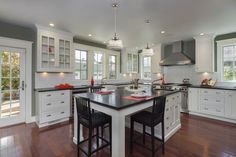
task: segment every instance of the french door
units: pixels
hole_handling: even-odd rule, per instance
[[[17,124],[20,123],[25,122],[25,49],[21,49],[9,47],[0,46],[0,86],[1,84],[0,93],[0,127]]]

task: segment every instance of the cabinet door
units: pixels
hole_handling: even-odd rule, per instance
[[[126,60],[128,60],[127,65],[127,72],[130,73],[132,72],[132,63],[133,65],[132,60],[132,54],[127,54],[128,59]]]
[[[133,72],[138,73],[138,55],[137,54],[133,54]]]
[[[40,59],[40,67],[41,69],[45,69],[47,71],[49,69],[55,68],[56,56],[56,41],[54,37],[49,35],[50,34],[41,34],[40,37],[39,47]]]
[[[188,93],[188,102],[189,110],[194,112],[198,111],[199,95],[199,89],[197,88],[189,88]]]
[[[236,91],[228,91],[226,94],[225,109],[225,113],[226,117],[236,119]]]
[[[199,37],[195,37],[196,45],[196,61],[195,70],[198,72],[214,72],[214,68],[213,63],[214,65],[213,50],[213,38],[210,36],[201,36]]]
[[[61,69],[63,71],[68,72],[66,71],[70,71],[71,67],[71,42],[69,40],[65,40],[61,38],[59,40],[59,63],[58,61],[59,65],[58,63],[59,69]]]

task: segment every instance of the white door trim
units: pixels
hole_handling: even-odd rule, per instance
[[[12,47],[14,48],[25,49],[25,85],[26,83],[25,92],[26,97],[25,102],[25,106],[26,110],[25,114],[25,122],[28,123],[33,122],[35,119],[33,115],[32,117],[32,91],[33,93],[32,84],[32,46],[33,42],[29,41],[22,40],[9,38],[4,37],[0,37],[0,46]]]

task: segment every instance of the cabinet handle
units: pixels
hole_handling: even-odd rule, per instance
[[[206,101],[208,101],[208,99],[203,99]]]
[[[229,97],[232,97],[232,95],[229,95]]]
[[[49,106],[52,105],[50,104],[52,103],[49,103],[45,105]]]
[[[166,117],[166,120],[170,119],[168,118],[170,117]]]
[[[216,109],[216,112],[222,112],[220,110]]]
[[[167,108],[166,111],[169,111],[169,108]]]
[[[62,105],[64,102],[65,101],[61,101]]]
[[[61,93],[61,95],[64,95],[64,93]]]
[[[220,94],[220,92],[216,92],[216,94]]]
[[[172,100],[176,99],[174,98],[173,96]]]
[[[178,106],[175,106],[175,108],[178,108]]]
[[[216,100],[216,102],[222,102],[220,100]]]
[[[50,97],[51,95],[52,94],[48,94],[47,97]]]
[[[208,93],[208,91],[204,91],[204,93]]]
[[[61,114],[64,114],[66,112],[61,112]]]
[[[169,128],[170,127],[166,127],[167,131]]]
[[[51,117],[51,115],[47,115],[47,117]]]
[[[204,109],[207,110],[209,109],[205,107]]]

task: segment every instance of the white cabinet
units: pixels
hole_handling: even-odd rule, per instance
[[[73,38],[72,34],[65,32],[64,32],[50,28],[39,26],[37,24],[37,72],[73,72],[73,50],[72,48]]]
[[[212,35],[206,35],[202,36],[198,36],[194,38],[196,43],[196,50],[195,55],[196,63],[195,68],[196,72],[214,72],[214,39]]]
[[[199,94],[199,89],[197,88],[189,88],[188,93],[188,107],[190,112],[193,111],[193,112],[198,111],[198,106],[199,96],[198,92]]]
[[[127,56],[127,72],[130,73],[138,73],[139,63],[138,65],[139,59],[138,54],[128,53]]]
[[[225,113],[226,117],[234,119],[236,119],[236,91],[227,91],[226,94],[225,109]]]
[[[37,103],[36,109],[37,113],[36,118],[37,116],[36,121],[39,127],[42,127],[58,123],[64,121],[68,120],[70,115],[70,107],[71,103],[70,90],[61,90],[59,91],[37,92],[36,93],[36,105]]]
[[[180,106],[181,100],[180,93],[178,93],[171,95],[167,96],[166,101],[165,114],[164,119],[165,117],[164,121],[165,125],[165,135],[169,134],[173,129],[173,128],[177,127],[180,123]]]

